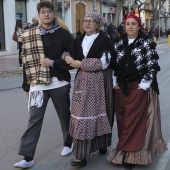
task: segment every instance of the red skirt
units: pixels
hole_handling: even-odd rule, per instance
[[[119,140],[117,146],[117,151],[136,151],[140,150],[144,146],[146,129],[147,116],[148,108],[148,92],[142,89],[137,89],[138,87],[138,83],[136,82],[132,84],[130,94],[127,96],[124,95],[121,89],[116,89],[115,92],[115,109],[117,121],[118,130],[118,134]]]

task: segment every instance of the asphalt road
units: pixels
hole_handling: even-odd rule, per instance
[[[0,75],[0,170],[14,170],[13,164],[19,161],[23,158],[17,154],[18,152],[19,143],[21,136],[25,130],[27,126],[28,117],[29,117],[27,109],[27,98],[24,92],[21,87],[22,81],[22,75]],[[74,170],[76,169],[70,166],[70,161],[75,158],[73,154],[66,157],[61,157],[60,155],[62,148],[62,135],[59,120],[50,99],[46,112],[40,138],[38,143],[36,152],[35,157],[35,165],[29,169],[34,170]],[[169,112],[170,108],[170,92],[169,88],[170,80],[170,48],[167,47],[167,45],[162,44],[157,47],[160,57],[160,61],[161,71],[158,75],[158,79],[160,90],[161,117],[162,127],[163,136],[168,146],[169,150],[163,154],[153,157],[153,163],[147,166],[136,166],[134,170],[170,170],[170,122],[170,116]],[[92,154],[87,166],[81,169],[88,170],[124,170],[123,166],[116,166],[108,162],[105,157],[100,155],[99,156],[98,152]],[[108,150],[115,148],[117,141],[117,135],[116,122],[113,128],[113,138],[112,145]],[[72,87],[73,83],[75,74],[75,70],[71,70],[72,80]]]

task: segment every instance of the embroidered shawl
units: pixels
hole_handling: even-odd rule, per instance
[[[155,49],[157,45],[153,42],[145,35],[141,32],[140,31],[137,37],[134,41],[134,42],[129,45],[128,44],[128,40],[127,35],[122,36],[119,40],[118,39],[114,45],[114,53],[116,57],[114,59],[114,71],[115,71],[114,75],[117,77],[117,81],[119,85],[123,91],[125,95],[129,95],[130,89],[128,86],[129,82],[138,81],[140,82],[142,80],[143,82],[148,81],[154,82],[154,88],[159,94],[159,92],[156,81],[156,75],[159,70],[160,72],[160,66],[159,68],[158,61],[159,57]]]

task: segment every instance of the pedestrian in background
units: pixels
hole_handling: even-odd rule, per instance
[[[156,38],[157,41],[159,37],[159,26],[155,28],[154,35]]]
[[[28,23],[28,27],[31,28],[31,23]]]
[[[105,21],[105,18],[94,12],[89,12],[85,14],[83,22],[83,26],[85,33],[77,37],[74,44],[75,55],[73,58],[65,54],[63,58],[68,64],[73,67],[78,69],[75,80],[73,92],[71,112],[70,129],[69,131],[71,136],[73,137],[74,152],[77,159],[71,162],[71,166],[82,167],[86,165],[91,153],[99,150],[99,154],[103,154],[107,153],[107,147],[111,145],[111,131],[113,124],[114,111],[113,110],[113,104],[112,75],[112,71],[109,67],[110,62],[112,55],[112,44],[108,36],[102,31],[100,31],[100,27],[104,25]]]
[[[132,14],[125,18],[126,34],[116,41],[114,48],[114,72],[113,81],[115,92],[115,110],[117,121],[118,132],[118,136],[119,140],[115,150],[114,150],[106,157],[109,161],[115,164],[125,164],[125,169],[133,169],[135,164],[146,165],[152,162],[152,158],[151,158],[153,154],[158,154],[165,151],[167,149],[166,145],[162,136],[160,120],[160,115],[159,100],[158,96],[159,92],[157,80],[156,76],[158,71],[160,70],[158,63],[158,59],[159,57],[155,49],[156,45],[151,39],[140,30],[141,26],[141,22],[140,18]]]
[[[32,18],[32,23],[31,28],[38,26],[39,22],[38,24],[38,19],[35,17]]]
[[[26,30],[30,28],[28,24],[28,22],[23,22],[23,30]]]
[[[113,22],[111,22],[108,27],[107,32],[111,40],[111,41],[113,45],[117,37],[116,36],[116,31],[117,31],[115,26]]]
[[[16,35],[17,33],[18,41],[19,55],[19,68],[22,68],[22,61],[21,57],[22,45],[22,33],[23,31],[22,20],[18,19],[16,22],[15,29]]]
[[[107,21],[104,25],[104,31],[107,35],[108,33],[108,28]]]
[[[59,24],[55,20],[54,6],[52,1],[40,1],[37,5],[38,16],[41,22],[41,25],[28,30],[24,30],[23,37],[22,60],[24,65],[23,72],[24,70],[23,77],[24,77],[23,84],[23,88],[27,95],[29,94],[29,99],[28,103],[29,107],[29,120],[27,128],[20,141],[19,154],[24,156],[23,160],[15,164],[14,163],[14,167],[21,168],[28,168],[33,166],[34,162],[34,156],[36,148],[39,138],[45,112],[46,108],[49,98],[51,98],[59,118],[63,134],[63,143],[64,147],[61,153],[62,156],[68,156],[72,151],[72,139],[68,132],[69,128],[70,114],[70,82],[71,76],[69,72],[70,66],[60,57],[64,51],[68,51],[71,55],[72,53],[73,40],[70,33],[59,26]]]
[[[118,27],[117,30],[119,34],[119,36],[121,36],[125,33],[124,24],[122,21],[121,23]]]

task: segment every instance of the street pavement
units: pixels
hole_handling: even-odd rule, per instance
[[[28,120],[27,107],[26,109],[27,101],[25,95],[21,88],[22,78],[22,69],[19,69],[18,58],[18,54],[7,56],[0,56],[0,115],[1,113],[0,126],[0,170],[16,170],[13,166],[14,163],[21,160],[23,158],[17,155],[19,143],[20,138],[24,131]],[[70,166],[70,161],[76,158],[72,154],[66,157],[62,157],[60,154],[62,149],[62,135],[58,117],[56,121],[55,111],[51,100],[48,105],[42,130],[39,142],[37,148],[35,156],[35,165],[29,170],[76,170],[76,168]],[[122,165],[118,166],[114,165],[106,160],[106,155],[99,155],[98,152],[94,152],[91,156],[87,166],[80,169],[85,170],[124,170],[124,167]],[[169,159],[170,155],[169,150],[166,153],[159,156],[153,157],[153,163],[147,166],[136,166],[133,170],[168,170],[170,165]],[[113,128],[114,131],[112,139],[112,146],[108,148],[110,152],[116,145],[117,139],[117,135],[116,122]],[[161,93],[165,98],[160,98],[162,101],[165,100],[162,104],[164,113],[168,115],[167,111],[168,101],[166,99],[168,95],[166,91]],[[169,123],[168,118],[163,115],[162,119],[167,124],[163,123],[163,130],[169,127]],[[73,87],[75,72],[76,74],[76,70],[71,70],[71,87]],[[165,132],[165,140],[169,147],[169,132]],[[158,46],[162,44],[162,43],[166,44],[168,39],[163,39],[157,42]],[[160,79],[164,84],[164,75],[160,75]],[[57,128],[57,133],[54,127],[55,125]],[[165,63],[161,64],[165,66]],[[166,71],[168,75],[168,69]],[[166,81],[170,81],[167,78]],[[72,95],[72,88],[71,93]]]

